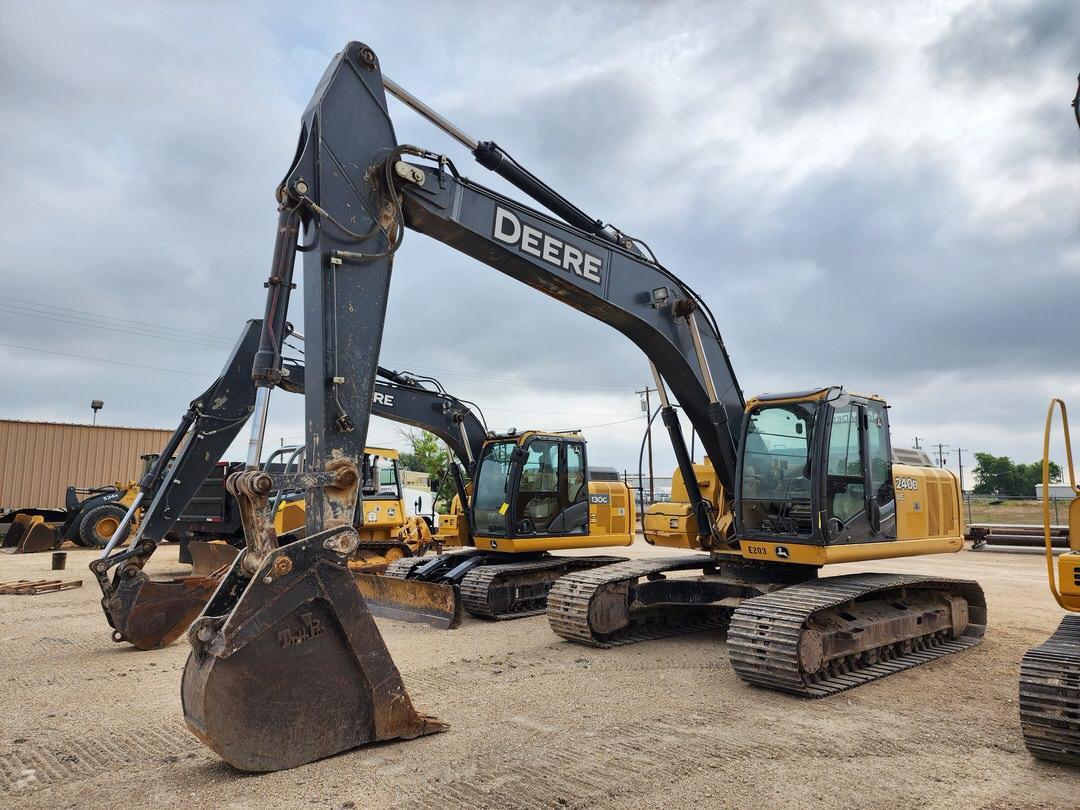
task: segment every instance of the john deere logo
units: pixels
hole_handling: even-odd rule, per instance
[[[775,549],[776,556],[781,559],[787,559],[790,555],[789,551],[786,547],[782,546],[777,546]]]

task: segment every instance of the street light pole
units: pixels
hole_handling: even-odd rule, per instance
[[[104,402],[96,399],[91,401],[91,408],[93,412],[92,425],[96,427],[96,419],[98,411],[103,408]]]

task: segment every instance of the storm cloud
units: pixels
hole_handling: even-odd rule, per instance
[[[477,137],[494,140],[589,213],[645,239],[667,265],[709,300],[746,393],[833,384],[884,394],[891,402],[895,444],[907,446],[912,437],[1029,460],[1038,457],[1042,410],[1050,394],[1080,394],[1073,352],[1075,300],[1080,299],[1080,138],[1067,103],[1075,90],[1080,20],[1075,2],[1018,3],[725,5],[685,2],[646,5],[549,3],[527,14],[509,4],[376,3],[201,5],[11,2],[0,8],[0,133],[8,215],[1,226],[0,355],[5,371],[0,410],[4,418],[86,420],[90,398],[104,398],[107,423],[168,426],[214,376],[245,319],[260,316],[276,221],[273,191],[293,155],[300,114],[329,59],[350,38],[371,44],[389,75]],[[491,427],[587,427],[592,462],[634,468],[643,426],[636,391],[651,381],[645,357],[620,334],[437,243],[411,233],[396,258],[382,364],[438,375],[450,389],[483,405]],[[398,139],[448,153],[468,176],[509,193],[450,140],[392,101]],[[294,441],[302,434],[300,402],[281,394],[272,408],[271,437]],[[375,422],[372,441],[396,442],[396,428]]]

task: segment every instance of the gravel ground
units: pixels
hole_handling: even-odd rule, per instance
[[[879,569],[975,578],[987,591],[991,625],[984,643],[972,650],[823,701],[805,701],[745,686],[727,663],[723,634],[709,633],[597,651],[557,640],[541,616],[496,624],[467,619],[460,629],[449,632],[384,620],[378,623],[418,708],[451,723],[450,732],[410,742],[369,747],[289,771],[251,777],[230,769],[185,730],[179,704],[179,678],[188,650],[184,641],[162,651],[140,652],[112,643],[98,605],[99,593],[86,567],[93,554],[72,549],[65,574],[85,581],[79,590],[36,596],[0,596],[0,806],[29,807],[221,806],[226,807],[666,807],[1075,807],[1080,773],[1031,760],[1021,742],[1016,697],[1019,661],[1025,650],[1047,638],[1062,616],[1048,594],[1041,556],[979,553],[839,567],[829,573]],[[49,578],[49,555],[0,556],[0,580]],[[148,566],[154,576],[182,575],[175,547],[162,547]],[[634,557],[657,553],[640,543],[629,550]]]

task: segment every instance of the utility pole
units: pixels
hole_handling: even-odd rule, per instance
[[[938,452],[939,467],[942,468],[944,467],[944,452],[947,447],[948,449],[950,445],[939,443],[936,445],[932,445],[932,447],[936,447]]]
[[[649,477],[649,498],[651,503],[655,501],[654,488],[653,461],[653,454],[651,434],[651,418],[652,414],[650,393],[656,393],[656,389],[646,386],[643,390],[634,392],[643,397],[642,402],[642,407],[645,413],[645,417],[647,421],[647,445]]]
[[[914,449],[918,450],[922,449],[920,445],[920,437],[916,436],[914,438]]]

